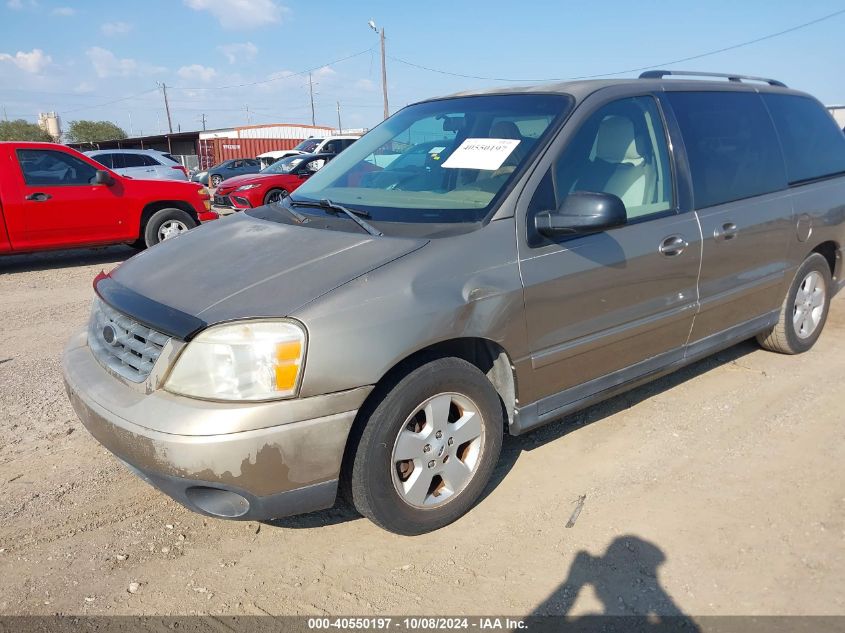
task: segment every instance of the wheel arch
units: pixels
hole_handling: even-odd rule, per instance
[[[476,367],[485,374],[499,396],[502,405],[506,431],[509,425],[513,421],[515,408],[518,402],[516,377],[510,356],[502,346],[494,341],[478,337],[462,337],[442,341],[429,345],[410,354],[392,366],[377,383],[360,408],[353,423],[346,445],[343,460],[341,481],[344,481],[343,473],[347,473],[349,468],[366,421],[371,413],[382,399],[402,378],[415,369],[429,362],[442,358],[453,357],[463,359]]]
[[[841,279],[842,271],[842,255],[841,246],[832,240],[828,240],[819,244],[812,250],[810,254],[817,253],[823,256],[827,261],[830,267],[831,275],[836,282]]]

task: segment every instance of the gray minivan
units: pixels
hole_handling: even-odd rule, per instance
[[[832,296],[841,288],[845,217],[845,138],[821,103],[774,80],[737,76],[674,80],[665,70],[629,80],[587,81],[456,94],[407,106],[363,137],[283,200],[218,221],[147,250],[95,280],[96,293],[89,325],[69,342],[62,366],[73,407],[91,434],[139,475],[191,509],[215,517],[261,520],[330,507],[340,487],[363,515],[397,534],[419,534],[454,522],[479,499],[497,462],[504,433],[518,435],[753,336],[767,349],[792,354],[810,350],[822,331]],[[378,167],[376,156],[399,153],[394,169]],[[424,154],[402,162],[403,153]]]

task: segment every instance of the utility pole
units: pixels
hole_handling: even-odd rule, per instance
[[[132,120],[131,111],[128,113],[129,123],[130,137],[134,135],[133,133],[132,124]]]
[[[315,110],[314,99],[313,86],[312,75],[310,71],[308,75],[309,81],[310,104],[311,110],[311,114],[312,126],[316,126],[315,119]]]
[[[340,103],[341,102],[337,101],[337,106],[338,128],[338,134],[342,134],[341,114],[340,107]]]
[[[251,117],[248,104],[245,104],[244,108],[245,110],[246,115],[247,125],[251,125]]]
[[[381,64],[384,114],[384,120],[389,117],[388,95],[386,65],[385,38],[385,31],[383,27],[381,29],[377,28],[375,22],[371,19],[368,24],[372,30],[379,34],[380,38]]]
[[[8,121],[8,118],[6,108],[7,107],[3,106],[3,117],[4,121]]]
[[[206,131],[206,127],[207,115],[204,113],[201,114],[201,119],[202,127],[203,131]]]
[[[169,103],[166,90],[166,85],[163,83],[160,84],[162,90],[165,106],[168,124],[169,131],[172,135],[173,132],[171,116],[169,107]]]

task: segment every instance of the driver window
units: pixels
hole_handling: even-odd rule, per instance
[[[566,196],[576,191],[583,191],[615,194],[625,203],[628,219],[637,219],[672,209],[674,205],[671,169],[665,132],[655,100],[650,97],[637,97],[613,102],[599,109],[585,122],[560,155],[536,191],[529,207],[529,214],[558,207]]]
[[[22,149],[17,151],[18,159],[27,185],[84,185],[91,184],[96,174],[96,168],[81,160],[66,153],[52,150],[38,150]]]

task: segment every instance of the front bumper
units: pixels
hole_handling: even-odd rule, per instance
[[[241,404],[204,402],[173,395],[160,390],[147,393],[116,378],[98,363],[87,345],[83,332],[69,342],[62,361],[65,385],[75,412],[92,435],[141,477],[193,511],[216,517],[258,520],[277,518],[330,507],[334,503],[344,448],[355,414],[372,388],[365,387],[341,393],[289,401]]]

